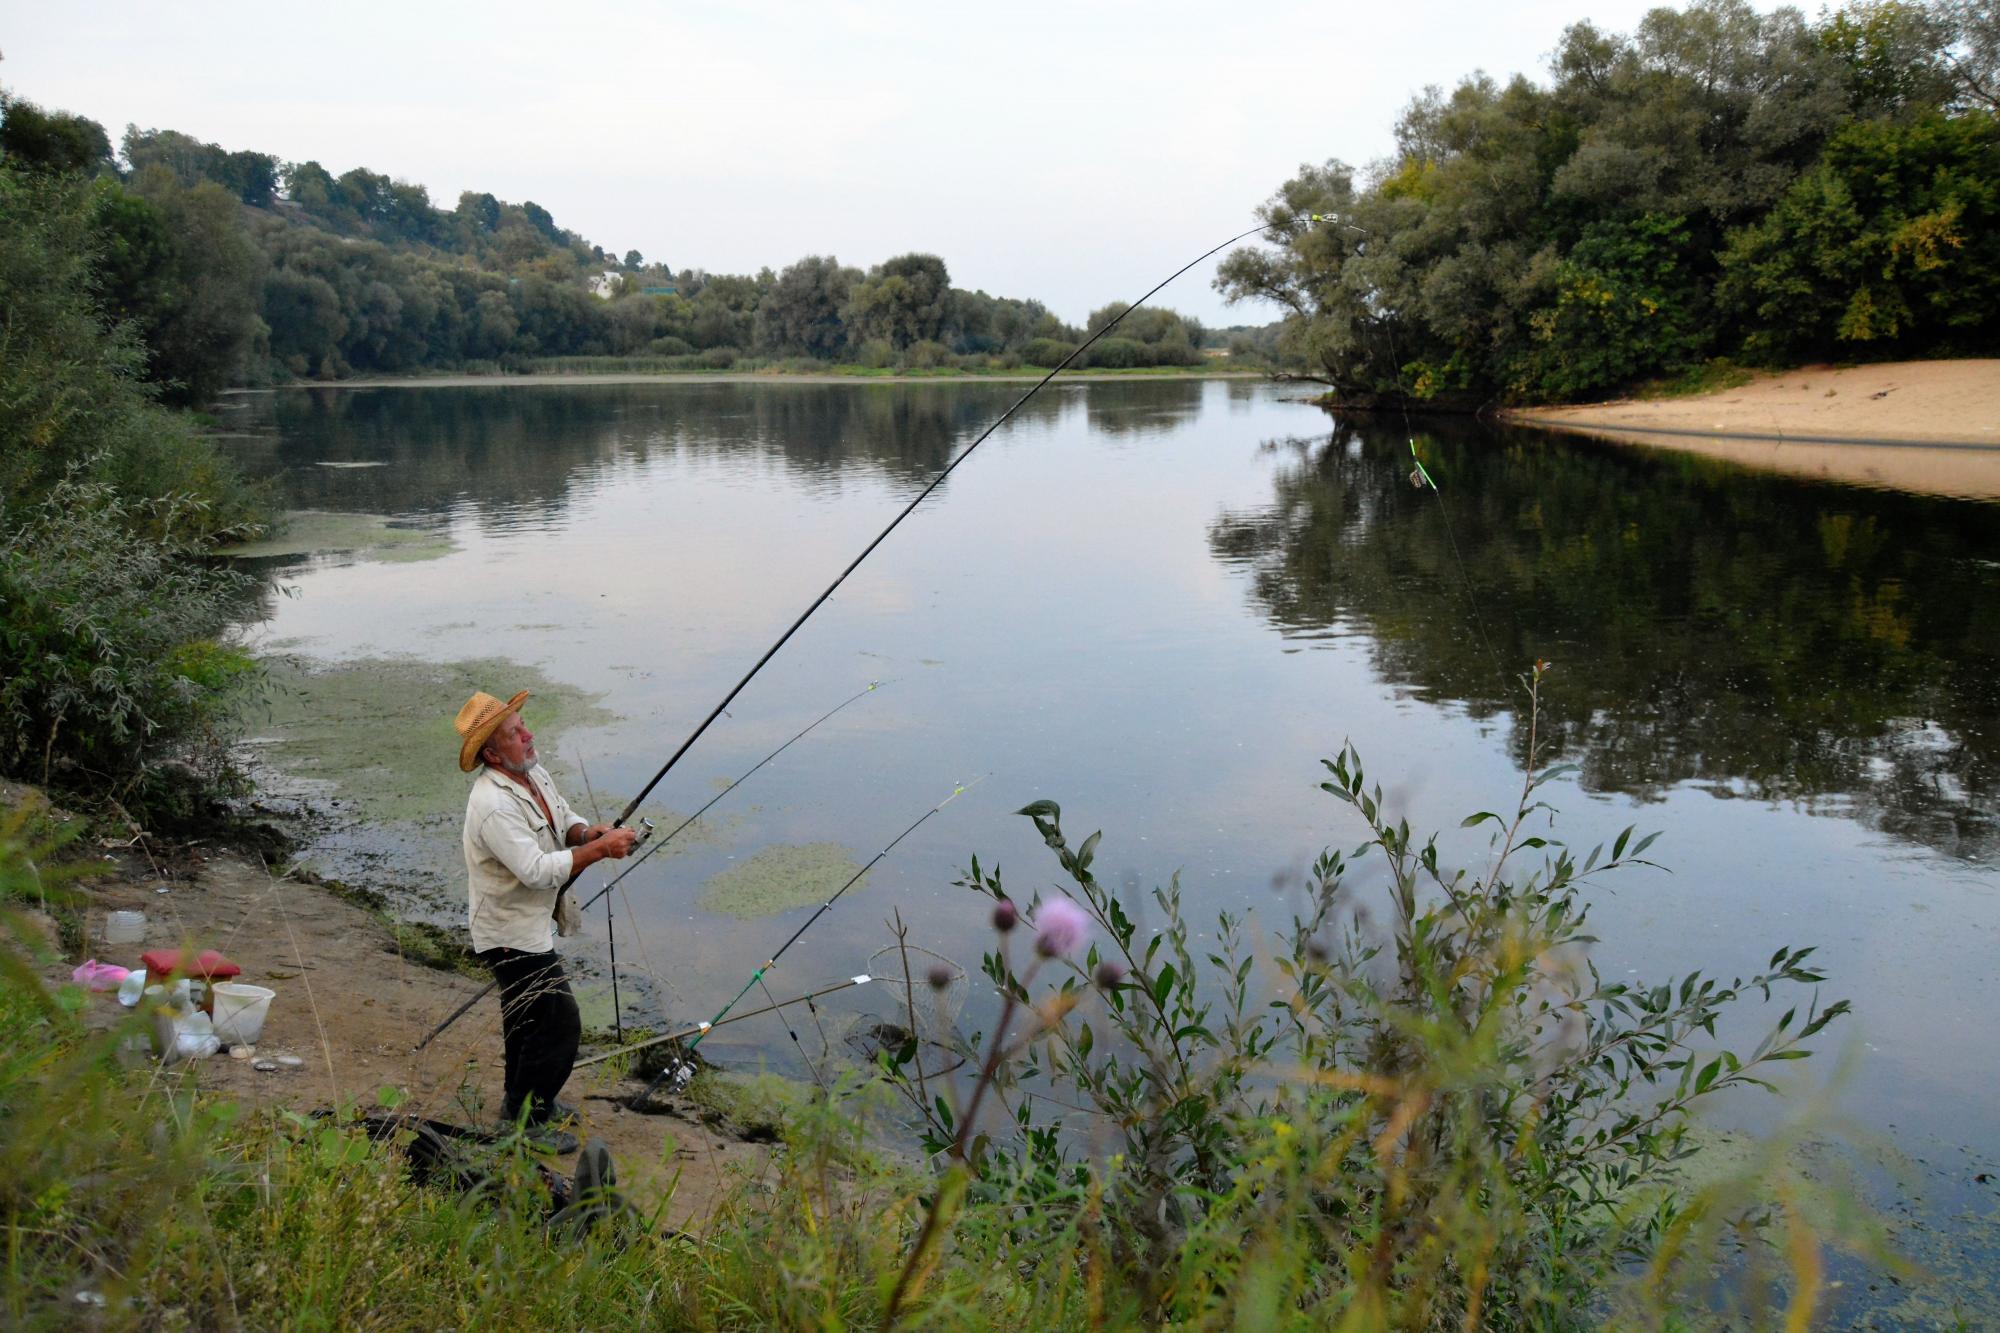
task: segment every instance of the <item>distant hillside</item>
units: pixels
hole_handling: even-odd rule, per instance
[[[146,373],[180,401],[202,402],[228,383],[442,370],[519,370],[610,358],[656,370],[846,362],[881,368],[1054,366],[1124,308],[1113,304],[1093,313],[1084,331],[1062,323],[1042,303],[953,287],[943,258],[925,254],[898,255],[866,270],[810,255],[779,271],[724,275],[647,263],[636,249],[618,257],[559,224],[544,206],[467,190],[449,211],[433,204],[426,188],[359,167],[336,175],[317,162],[285,162],[271,153],[229,150],[172,130],[128,128],[118,154],[96,121],[4,98],[0,152],[15,169],[95,176],[103,262],[97,289],[109,314],[134,326],[149,353]],[[1083,367],[1124,368],[1202,364],[1205,330],[1170,310],[1148,309],[1093,347]]]

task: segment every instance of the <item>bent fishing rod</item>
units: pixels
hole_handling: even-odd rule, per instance
[[[745,781],[781,755],[795,743],[850,705],[876,690],[885,682],[871,681],[868,685],[815,719],[749,768],[642,853],[579,908],[579,912],[585,911],[611,892],[623,878],[699,819]],[[427,1034],[412,1050],[421,1051],[468,1012],[499,984],[496,978],[477,992]],[[566,892],[577,876],[573,875],[562,891]]]
[[[908,826],[864,864],[815,910],[767,961],[755,969],[738,993],[709,1020],[696,1026],[693,1039],[683,1050],[683,1058],[669,1061],[657,1076],[627,1104],[638,1110],[663,1083],[673,1082],[671,1091],[678,1092],[693,1077],[694,1065],[687,1058],[712,1029],[723,1024],[730,1013],[751,989],[761,983],[787,951],[851,888],[908,837],[958,796],[984,778],[969,783],[955,784],[951,793]],[[770,1008],[783,1008],[781,1004],[774,1003]],[[861,984],[858,977],[851,984]]]
[[[1189,270],[1232,245],[1250,237],[1301,221],[1296,217],[1286,221],[1265,223],[1240,233],[1206,251],[1169,275],[1093,334],[1026,391],[912,498],[779,636],[693,730],[613,822],[615,827],[623,827],[647,796],[759,672],[887,537],[1001,426],[1007,422],[1057,376],[1150,299]],[[1308,226],[1335,221],[1329,216],[1309,212],[1303,219]]]

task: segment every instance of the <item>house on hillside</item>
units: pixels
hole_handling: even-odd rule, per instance
[[[632,274],[618,269],[608,269],[589,280],[588,288],[592,295],[608,301],[619,293],[621,282],[636,284],[638,294],[648,296],[677,295],[678,285],[671,279]]]

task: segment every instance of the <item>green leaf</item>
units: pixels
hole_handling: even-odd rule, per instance
[[[1500,816],[1490,811],[1482,811],[1467,817],[1461,821],[1460,828],[1467,828],[1472,827],[1486,820],[1491,820],[1497,823],[1504,823]]]
[[[1018,810],[1015,814],[1032,818],[1048,817],[1060,819],[1059,804],[1050,800],[1037,800]]]

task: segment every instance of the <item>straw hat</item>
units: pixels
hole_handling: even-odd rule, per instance
[[[461,772],[471,772],[478,764],[478,753],[506,717],[520,708],[529,695],[529,691],[523,690],[504,703],[485,692],[475,692],[459,711],[454,723],[457,732],[463,738],[459,760]]]

